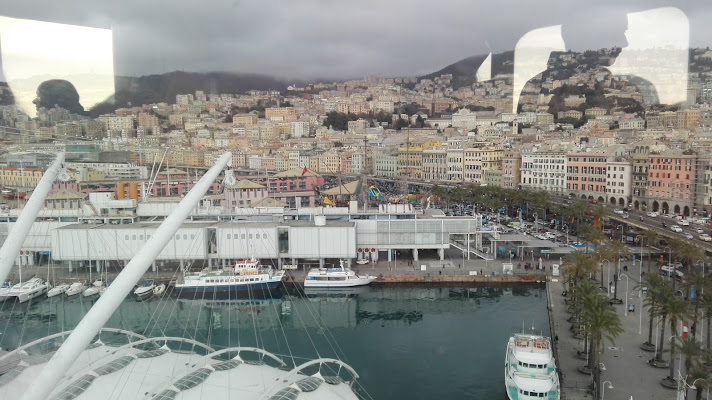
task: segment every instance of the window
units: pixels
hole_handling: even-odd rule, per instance
[[[132,240],[136,240],[137,236],[136,238],[136,235],[132,235]]]

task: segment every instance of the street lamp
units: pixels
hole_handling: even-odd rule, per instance
[[[610,390],[614,388],[611,382],[609,381],[604,381],[603,384],[602,389],[601,400],[603,400],[605,395],[605,391],[606,387],[605,384],[608,383],[608,389]]]
[[[610,267],[611,263],[609,260],[605,259],[600,261],[603,262],[605,261],[607,264],[607,281],[610,282]],[[605,289],[609,289],[607,290],[608,294],[608,297],[610,297],[610,288],[606,286],[603,285],[603,271],[601,268],[601,288]]]
[[[569,226],[566,224],[565,223],[562,227],[562,231],[563,229],[566,233],[566,243],[565,243],[568,247],[569,237]]]
[[[626,283],[625,302],[625,310],[624,315],[627,316],[628,314],[628,295],[629,277],[625,274],[621,274],[619,278],[619,280],[623,277],[627,278],[626,279]]]

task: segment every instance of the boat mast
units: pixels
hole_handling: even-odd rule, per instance
[[[50,190],[54,180],[62,168],[64,160],[64,153],[59,153],[54,161],[48,168],[27,202],[16,222],[9,233],[5,242],[0,250],[0,282],[4,282],[17,258],[19,252],[38,214],[44,203],[46,197]]]
[[[155,233],[121,272],[67,338],[24,394],[21,400],[41,400],[46,399],[72,365],[131,291],[137,282],[141,279],[155,259],[171,239],[217,178],[224,167],[231,164],[232,154],[228,152],[222,155],[214,166],[209,169],[158,228]]]

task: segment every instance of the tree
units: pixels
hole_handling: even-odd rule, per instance
[[[653,322],[655,315],[656,307],[660,300],[660,296],[662,295],[663,288],[667,286],[665,281],[659,274],[644,274],[642,281],[635,287],[638,289],[647,288],[647,294],[644,305],[648,310],[649,316],[649,324],[648,341],[644,343],[644,346],[650,348],[654,348],[652,333],[653,335]]]
[[[615,345],[615,338],[623,332],[620,319],[614,308],[608,303],[608,299],[595,293],[584,300],[584,320],[587,326],[586,331],[590,337],[592,350],[589,359],[589,367],[593,372],[594,376],[595,390],[596,398],[600,398],[601,388],[601,382],[600,355],[604,352],[606,340]]]
[[[669,318],[670,326],[673,338],[677,336],[677,326],[679,321],[687,318],[690,314],[690,304],[681,297],[670,291],[667,296],[663,296],[660,306],[664,311],[665,315]],[[666,379],[669,381],[675,381],[674,370],[675,346],[671,344],[670,353],[670,370],[669,375]],[[664,334],[661,334],[661,340],[665,339]]]
[[[655,360],[663,361],[662,355],[664,350],[665,338],[665,329],[668,313],[668,309],[667,305],[669,298],[673,297],[673,293],[669,286],[665,285],[660,288],[660,292],[655,304],[655,308],[652,308],[653,312],[652,317],[662,317],[662,322],[660,326],[661,331],[659,339],[658,350],[655,356]]]
[[[651,259],[652,253],[650,247],[652,241],[657,237],[657,233],[655,230],[649,229],[645,229],[643,232],[643,238],[646,242],[648,250],[648,264],[647,273],[650,274],[651,272]]]
[[[705,390],[709,390],[712,382],[712,377],[709,371],[703,367],[699,366],[695,366],[687,373],[687,377],[686,382],[696,390],[696,400],[702,400],[702,395]],[[687,395],[684,396],[687,398]],[[687,386],[686,389],[687,392]]]
[[[701,348],[701,343],[690,337],[675,337],[671,345],[672,348],[681,355],[684,360],[685,369],[685,373],[689,374],[693,367],[698,366],[699,358],[702,353]]]

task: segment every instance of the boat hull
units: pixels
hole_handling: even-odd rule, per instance
[[[14,296],[10,296],[9,298],[15,297],[21,303],[28,301],[41,296],[47,293],[48,289],[46,285],[40,287],[35,290],[19,294]]]
[[[343,281],[322,281],[306,279],[304,283],[304,288],[323,288],[334,289],[355,287],[369,285],[374,279],[375,281],[376,277],[369,277],[367,278],[351,279]]]
[[[190,286],[179,284],[175,286],[174,291],[179,294],[186,293],[217,293],[238,292],[251,290],[270,289],[275,289],[280,285],[281,279],[279,280],[274,280],[259,282],[252,282],[241,284],[205,285],[197,286],[199,285],[190,285]]]

